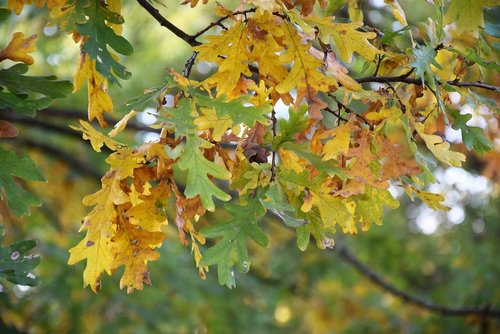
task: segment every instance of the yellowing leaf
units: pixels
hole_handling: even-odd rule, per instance
[[[440,203],[444,201],[444,197],[440,194],[431,193],[416,188],[410,184],[406,184],[404,187],[405,191],[412,201],[414,200],[413,194],[417,195],[417,197],[421,199],[429,208],[437,210],[449,211],[449,208]]]
[[[392,7],[392,13],[394,16],[401,24],[404,27],[408,25],[404,12],[397,0],[384,0],[384,2]]]
[[[114,129],[109,132],[108,135],[108,136],[112,138],[114,137],[123,131],[126,127],[128,121],[136,115],[137,115],[137,112],[133,110],[126,115],[117,123],[115,124]]]
[[[22,12],[23,7],[27,4],[27,5],[32,4],[33,0],[8,0],[8,8],[12,10],[18,15]],[[61,6],[67,2],[67,0],[34,0],[34,3],[35,3],[37,7],[41,7],[45,5],[47,3],[48,8],[51,9],[57,6]]]
[[[287,94],[295,88],[297,89],[297,101],[301,102],[302,97],[306,97],[310,105],[309,112],[312,119],[322,119],[320,109],[328,106],[318,98],[316,92],[321,91],[326,92],[339,85],[334,78],[328,77],[319,71],[319,67],[322,65],[322,61],[309,54],[310,44],[303,44],[300,36],[295,29],[290,23],[283,21],[280,26],[284,33],[284,40],[288,47],[285,52],[280,55],[280,61],[284,64],[294,64],[285,79],[275,87],[275,91],[281,94]]]
[[[304,169],[304,165],[306,161],[298,156],[298,155],[291,151],[280,148],[279,151],[279,155],[281,160],[282,160],[284,168],[290,169],[294,171],[298,174],[300,174]]]
[[[226,130],[232,126],[232,120],[228,115],[224,115],[220,117],[216,114],[216,110],[211,108],[201,108],[202,115],[196,118],[194,122],[198,127],[199,130],[213,129],[212,138],[216,141],[220,141],[222,137]]]
[[[93,194],[85,196],[82,203],[87,206],[94,206],[93,210],[85,217],[79,231],[87,231],[87,241],[94,242],[102,236],[109,238],[113,236],[115,232],[114,222],[117,216],[115,205],[122,204],[128,202],[128,195],[120,188],[120,179],[115,171],[109,171],[102,179],[102,189]]]
[[[89,284],[94,292],[99,292],[100,288],[100,278],[105,270],[110,276],[112,272],[112,258],[109,239],[103,235],[99,235],[97,239],[91,241],[85,238],[77,245],[70,249],[70,257],[67,263],[71,265],[86,259],[87,261],[83,275],[84,287],[88,286]]]
[[[24,62],[25,64],[30,65],[34,63],[34,58],[27,53],[36,51],[35,42],[37,35],[33,35],[25,39],[23,33],[19,32],[14,32],[12,39],[4,50],[0,51],[0,61],[7,59]]]
[[[83,139],[89,140],[93,149],[97,152],[101,152],[101,148],[104,144],[110,149],[114,151],[119,147],[123,147],[124,145],[108,137],[94,129],[87,121],[80,120],[81,127],[70,126],[72,129],[83,132]]]
[[[334,42],[333,46],[338,49],[341,59],[347,62],[351,62],[353,53],[356,52],[372,62],[377,54],[382,54],[383,52],[374,47],[368,40],[376,38],[376,34],[372,32],[361,32],[356,30],[364,24],[362,22],[342,23],[332,23],[332,17],[319,18],[312,16],[305,21],[317,27],[319,31],[319,37],[322,42],[328,44],[332,39]]]
[[[112,170],[116,171],[117,177],[121,180],[134,176],[134,170],[141,167],[143,165],[144,159],[142,156],[134,154],[134,151],[130,148],[127,147],[119,149],[117,152],[112,153],[105,161],[110,165]]]
[[[458,33],[467,32],[477,37],[479,28],[483,26],[483,0],[452,0],[444,18],[444,24],[456,23],[456,28]]]
[[[124,264],[125,269],[120,281],[120,288],[127,286],[127,293],[131,293],[134,289],[143,290],[143,283],[150,284],[149,272],[147,266],[148,261],[156,260],[161,256],[158,252],[154,250],[164,240],[165,236],[163,232],[152,232],[144,230],[131,224],[125,220],[121,220],[116,234],[109,245],[111,249],[110,250],[114,256],[112,264],[114,269]]]
[[[415,129],[420,136],[424,141],[429,150],[431,151],[438,160],[452,166],[460,167],[462,163],[466,160],[466,156],[460,152],[450,151],[450,144],[441,137],[437,135],[429,135],[424,132],[424,124],[415,121],[414,125]]]
[[[161,227],[168,224],[167,218],[160,207],[156,204],[162,200],[162,198],[167,198],[167,184],[164,182],[152,189],[150,195],[140,195],[139,198],[141,202],[126,211],[126,215],[129,219],[130,223],[147,231],[154,232],[161,231]]]
[[[348,4],[348,9],[349,19],[354,22],[356,21],[358,22],[362,22],[363,20],[363,13],[361,9],[361,0],[347,0]]]
[[[331,132],[334,138],[326,142],[323,148],[322,152],[323,156],[322,160],[338,159],[337,158],[339,154],[347,154],[349,150],[350,140],[350,132],[351,128],[348,122],[335,128]]]
[[[207,36],[208,42],[192,49],[199,52],[198,61],[204,60],[210,62],[216,62],[219,66],[218,71],[207,79],[206,82],[217,87],[217,96],[223,95],[230,96],[240,79],[241,74],[248,76],[252,75],[248,66],[248,52],[249,46],[245,31],[245,22],[238,22],[228,30],[223,32],[223,36]]]
[[[81,53],[81,55],[77,70],[74,76],[74,90],[78,91],[81,87],[85,79],[87,80],[88,88],[88,116],[89,122],[96,118],[101,126],[102,127],[106,127],[106,122],[103,116],[104,112],[113,112],[113,103],[111,98],[108,94],[107,81],[96,69],[96,60],[90,60],[89,56],[85,53]]]

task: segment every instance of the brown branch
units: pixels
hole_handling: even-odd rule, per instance
[[[449,307],[435,304],[429,301],[411,294],[392,285],[368,266],[360,261],[356,256],[343,247],[336,245],[334,248],[336,254],[344,261],[356,269],[356,270],[375,284],[387,292],[401,299],[405,302],[414,305],[432,312],[439,313],[445,316],[462,316],[477,315],[487,317],[500,318],[500,309],[495,309],[491,308],[487,305],[483,307]]]
[[[404,75],[392,77],[390,76],[371,76],[354,79],[359,83],[379,83],[396,82],[400,82],[410,84],[421,85],[423,84],[421,79],[413,78],[408,77],[406,74]],[[445,82],[449,85],[459,87],[474,87],[500,92],[500,87],[492,85],[485,84],[480,82],[462,82],[454,80]]]
[[[49,108],[38,111],[36,118],[21,115],[8,109],[0,109],[0,119],[2,119],[25,124],[49,130],[74,137],[75,132],[68,127],[58,124],[41,120],[45,118],[58,118],[81,119],[86,119],[87,115],[86,112],[75,110]],[[131,130],[151,132],[158,132],[158,131],[147,126],[133,121],[129,121],[125,129]],[[119,121],[105,114],[104,117],[107,123],[113,126]]]
[[[137,0],[138,3],[154,18],[159,22],[161,26],[163,26],[169,30],[178,37],[180,38],[193,47],[200,45],[201,43],[196,40],[197,36],[193,36],[186,33],[180,29],[160,14],[161,13],[146,0]]]
[[[270,182],[274,182],[276,177],[276,150],[273,150],[272,153],[271,171],[271,175]],[[272,133],[273,141],[277,134],[277,121],[275,109],[273,107],[271,115],[272,125]]]
[[[83,176],[89,177],[98,181],[104,174],[95,169],[88,165],[86,161],[82,160],[76,158],[75,155],[64,151],[56,147],[49,145],[38,140],[34,140],[26,138],[21,138],[19,137],[14,141],[20,145],[26,146],[29,148],[33,148],[53,157],[59,161],[61,161],[74,169],[75,171]]]
[[[343,108],[345,112],[353,114],[360,119],[372,130],[374,129],[374,126],[363,116],[359,114],[358,114],[338,100],[333,94],[329,93],[328,96],[332,98],[337,104],[339,108],[339,116],[337,117],[340,117],[340,108]]]
[[[256,8],[246,9],[248,10],[236,11],[234,12],[230,15],[226,15],[211,23],[209,25],[192,36],[195,39],[203,34],[212,28],[216,26],[221,26],[222,22],[229,18],[230,17],[237,15],[241,15],[241,14],[245,15],[256,11]]]

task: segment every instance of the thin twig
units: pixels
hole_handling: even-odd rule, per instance
[[[194,51],[190,58],[187,60],[183,71],[182,73],[184,77],[188,78],[189,77],[193,66],[198,55],[198,51]]]
[[[496,318],[500,318],[500,309],[495,309],[491,308],[487,305],[483,307],[449,307],[435,304],[422,298],[412,295],[407,292],[397,288],[391,284],[365,264],[360,261],[356,256],[343,247],[336,245],[334,249],[336,254],[342,259],[375,284],[387,292],[403,300],[404,302],[412,304],[432,312],[439,313],[445,316],[461,316],[478,315]]]
[[[322,109],[328,112],[337,117],[339,121],[342,120],[340,121],[348,122],[348,120],[340,115],[340,107],[338,111],[339,112],[336,112],[330,108],[329,107],[325,107],[327,108]]]
[[[138,3],[154,18],[163,26],[169,30],[177,36],[193,47],[202,44],[196,40],[196,36],[189,35],[180,29],[160,14],[161,13],[146,0],[137,0]]]
[[[373,125],[363,116],[359,114],[358,114],[338,100],[333,94],[329,93],[328,96],[332,98],[337,104],[339,107],[339,116],[340,114],[340,108],[342,108],[347,112],[351,114],[353,114],[360,119],[372,130],[374,129]]]
[[[406,113],[406,107],[403,103],[394,86],[389,82],[387,82],[388,87],[392,90],[400,105],[400,107],[403,113]]]
[[[197,38],[212,28],[216,26],[221,26],[222,22],[229,18],[234,16],[243,14],[246,15],[247,13],[251,13],[256,11],[256,8],[252,8],[246,10],[240,11],[236,11],[229,15],[224,16],[215,21],[211,23],[206,27],[195,34],[191,37]]]
[[[270,182],[274,182],[276,175],[276,170],[275,172],[276,166],[276,152],[274,149],[272,152],[271,175]],[[276,137],[277,133],[277,128],[276,130],[277,125],[277,121],[275,109],[273,107],[271,115],[272,125],[272,135],[273,139]]]
[[[410,78],[406,75],[392,77],[390,76],[371,76],[354,79],[359,83],[375,83],[400,82],[409,84],[422,85],[422,79]],[[485,84],[480,82],[463,82],[452,80],[454,81],[445,81],[449,85],[459,87],[474,87],[500,92],[500,87],[492,85]]]

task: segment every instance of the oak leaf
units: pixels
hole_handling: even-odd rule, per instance
[[[34,64],[34,60],[32,56],[27,53],[30,53],[36,51],[35,42],[37,35],[33,35],[27,38],[24,38],[24,34],[20,32],[15,32],[12,37],[12,39],[4,50],[0,51],[0,61],[7,59],[14,61],[19,61],[23,62],[28,65]]]

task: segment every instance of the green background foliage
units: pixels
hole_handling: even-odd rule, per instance
[[[207,227],[206,236],[233,236],[229,225],[250,224],[253,230],[246,233],[258,243],[267,244],[267,234],[270,238],[270,247],[261,248],[249,242],[252,259],[252,269],[245,275],[235,270],[236,288],[230,290],[217,284],[217,271],[213,266],[204,281],[199,278],[189,249],[179,244],[175,226],[168,225],[169,237],[160,250],[163,258],[151,264],[152,286],[131,295],[117,289],[120,275],[105,278],[100,295],[81,288],[83,265],[67,266],[67,249],[78,242],[76,232],[85,213],[80,201],[85,195],[98,189],[100,176],[105,172],[104,156],[96,154],[67,127],[68,123],[78,125],[74,115],[48,111],[39,113],[39,122],[56,126],[51,129],[36,122],[15,123],[22,135],[14,141],[5,141],[5,148],[16,150],[20,156],[28,154],[39,166],[48,183],[22,183],[27,189],[43,200],[43,207],[31,208],[32,216],[19,218],[8,211],[4,202],[0,206],[0,224],[5,225],[6,237],[0,247],[0,272],[5,250],[17,240],[35,239],[40,242],[31,252],[41,255],[42,260],[34,272],[42,284],[30,288],[0,280],[0,332],[61,333],[273,333],[494,333],[500,330],[500,321],[478,316],[444,316],[405,302],[381,289],[353,267],[336,249],[323,251],[310,246],[305,253],[298,250],[295,232],[283,225],[300,226],[302,221],[285,216],[294,208],[279,206],[279,189],[270,190],[274,203],[253,201],[252,205],[282,212],[283,220],[269,214],[260,220],[259,226],[233,203],[227,209],[209,213],[199,221],[202,226],[212,222],[227,223],[216,228]],[[393,286],[437,305],[494,308],[500,306],[500,264],[496,257],[500,250],[500,201],[498,184],[479,175],[484,167],[478,158],[470,157],[465,172],[435,170],[441,182],[440,187],[454,213],[429,213],[422,205],[400,197],[401,207],[386,213],[383,224],[354,237],[338,235],[335,240],[339,246],[350,251]],[[125,36],[136,52],[121,61],[132,74],[131,80],[122,83],[122,89],[111,85],[110,92],[117,105],[143,93],[145,87],[156,87],[165,83],[165,67],[182,69],[191,50],[189,46],[161,27],[132,1],[124,3]],[[0,26],[0,45],[4,45],[13,31],[40,34],[34,61],[38,66],[30,67],[29,75],[55,74],[58,78],[70,80],[74,69],[77,49],[66,35],[44,29],[47,14],[44,10],[27,10],[24,18],[11,18]],[[161,12],[188,33],[195,33],[215,19],[202,5],[194,9],[168,4]],[[477,134],[476,128],[463,128],[469,117],[452,111],[455,129],[462,131],[465,145],[481,152],[486,145]],[[410,24],[421,21],[432,14],[432,7],[423,1],[401,1]],[[390,33],[394,21],[388,9],[381,10],[371,2],[365,8],[367,13],[377,11],[382,19],[375,14],[367,15],[366,22]],[[86,94],[84,90],[54,103],[56,110],[70,110],[80,115],[86,108]],[[244,266],[246,254],[239,253],[237,243],[230,250],[220,243],[209,251],[212,257],[223,255],[233,264]],[[141,142],[149,134],[140,127],[137,132],[125,131],[119,139],[130,143]],[[297,132],[301,118],[279,123],[285,133]],[[218,280],[228,285],[235,285],[227,266]],[[193,70],[193,78],[202,78],[206,69],[201,66]],[[355,61],[349,70],[361,74],[363,64]],[[425,76],[428,64],[416,64],[419,75]],[[490,23],[484,28],[492,36],[498,27]],[[286,145],[287,137],[276,137],[274,145]],[[396,36],[395,40],[404,48],[407,40]],[[0,150],[0,162],[11,156]],[[344,6],[337,15],[348,16]],[[23,245],[23,250],[34,247],[32,243]],[[18,170],[15,176],[26,176]],[[209,255],[204,264],[211,264]],[[332,7],[339,1],[329,1]],[[0,171],[0,186],[4,178]],[[243,240],[247,235],[237,234]]]

